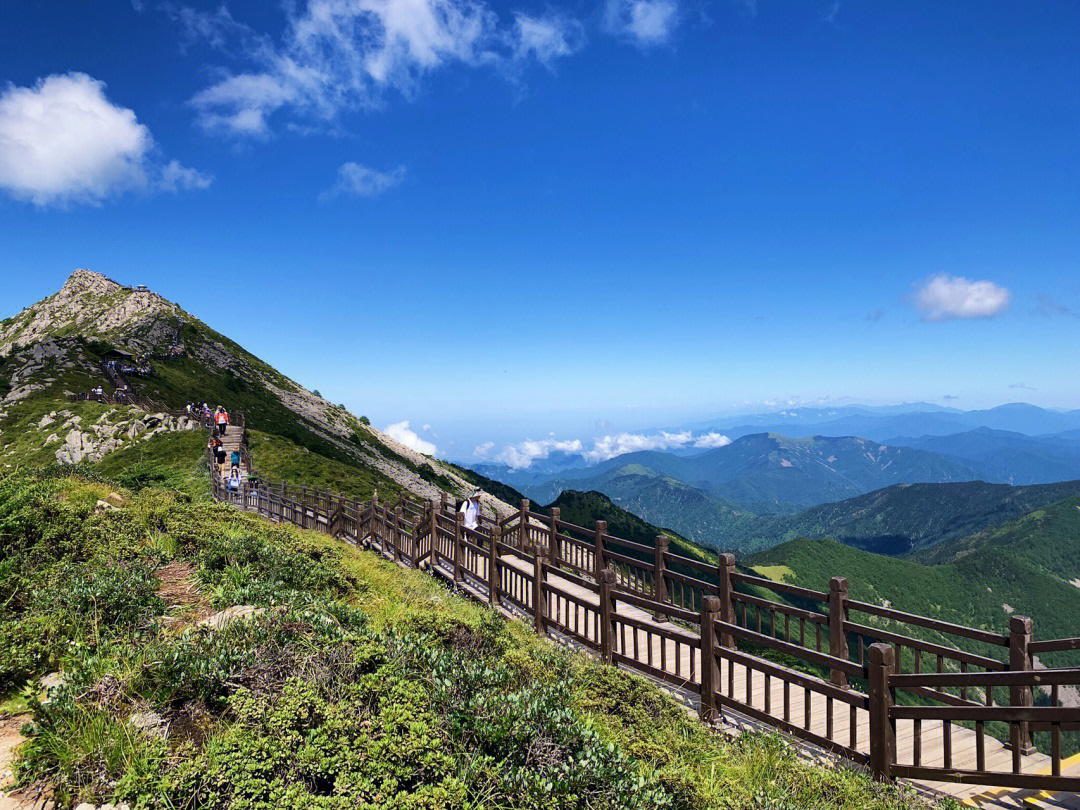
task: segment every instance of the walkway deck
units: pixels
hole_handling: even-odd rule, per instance
[[[781,720],[787,709],[787,722],[848,746],[853,718],[856,725],[855,749],[869,754],[869,714],[865,709],[838,705],[824,696],[792,683],[785,683],[727,660],[721,660],[719,692]],[[696,709],[699,697],[692,689],[679,687],[677,674],[700,685],[700,664],[694,647],[660,639],[646,628],[653,627],[670,631],[671,623],[658,623],[650,613],[616,598],[617,615],[645,625],[639,629],[618,623],[614,652],[666,672],[676,682],[654,679]],[[1004,790],[952,783],[911,781],[912,786],[926,794],[953,797],[967,805],[989,808],[1047,807],[1080,810],[1080,796],[1064,793],[1050,794],[1027,790]],[[958,725],[926,721],[922,723],[921,762],[930,766],[944,766],[944,734],[950,734],[952,754],[951,767],[963,768],[976,763],[976,735],[972,730]],[[595,612],[557,597],[549,599],[549,616],[555,625],[571,626],[597,644]],[[598,595],[548,570],[546,582],[589,606],[598,607]],[[1009,771],[1013,753],[998,740],[987,735],[985,743],[986,768]],[[897,721],[897,762],[911,763],[915,743],[914,720]],[[766,725],[731,708],[724,708],[724,725],[736,729],[751,727],[767,729]],[[478,598],[486,601],[487,560],[478,558],[475,581],[463,583]],[[1023,757],[1023,771],[1050,773],[1050,759],[1039,752]],[[531,578],[535,566],[528,560],[508,553],[500,558],[505,565]],[[1065,761],[1064,775],[1080,775],[1080,756]],[[530,619],[530,615],[512,606],[500,606],[504,613]],[[445,579],[453,579],[453,571],[439,564],[434,571]],[[690,638],[698,638],[692,630],[685,631]]]

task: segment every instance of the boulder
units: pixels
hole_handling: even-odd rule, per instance
[[[106,496],[105,501],[118,509],[122,508],[127,504],[124,498],[120,493],[113,491]]]
[[[166,737],[168,732],[167,722],[162,716],[152,711],[134,712],[129,719],[133,727],[141,732],[150,736]]]
[[[46,675],[42,677],[39,683],[40,689],[40,700],[42,704],[46,704],[51,700],[53,695],[66,683],[66,676],[61,672],[57,671]]]
[[[246,620],[265,612],[265,608],[248,605],[230,607],[198,622],[199,626],[207,627],[212,630],[218,630],[235,621]]]

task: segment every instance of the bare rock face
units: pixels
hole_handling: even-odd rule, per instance
[[[23,311],[0,334],[0,355],[9,355],[13,349],[34,344],[45,346],[48,337],[60,330],[76,329],[84,335],[105,333],[120,328],[130,328],[137,322],[146,322],[165,316],[166,320],[173,321],[182,313],[178,306],[147,290],[131,290],[98,273],[80,269],[75,271],[58,292]],[[150,323],[144,323],[147,343],[155,337],[166,337],[170,327]]]

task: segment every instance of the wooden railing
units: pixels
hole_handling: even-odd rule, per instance
[[[972,628],[851,599],[846,579],[836,576],[822,592],[738,571],[732,554],[720,554],[716,564],[672,554],[663,535],[651,546],[611,536],[603,520],[588,528],[563,521],[558,507],[544,516],[524,501],[517,512],[500,520],[484,518],[477,530],[467,529],[446,496],[423,504],[402,497],[394,505],[348,498],[321,490],[255,480],[233,493],[214,475],[214,497],[280,522],[323,532],[369,548],[404,565],[425,568],[481,600],[527,619],[541,635],[555,634],[598,652],[603,661],[621,665],[699,695],[701,716],[708,721],[726,708],[870,768],[876,777],[1080,791],[1080,776],[1062,774],[1062,733],[1080,729],[1080,710],[1063,705],[1063,689],[1080,685],[1080,668],[1034,669],[1033,655],[1080,650],[1080,638],[1033,642],[1031,620],[1013,616],[1009,635]],[[1007,735],[1012,758],[1006,771],[986,763],[987,724]],[[1033,734],[1049,734],[1050,765],[1045,773],[1025,771],[1025,756],[1034,753]],[[974,730],[974,761],[953,762],[953,729]],[[923,755],[925,740],[932,740],[941,764],[927,765]],[[904,726],[905,747],[896,747],[898,722]]]

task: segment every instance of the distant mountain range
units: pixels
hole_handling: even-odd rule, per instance
[[[970,431],[942,436],[898,437],[885,441],[891,445],[901,445],[963,459],[992,472],[988,480],[1020,484],[1046,483],[1064,480],[1080,479],[1080,431],[1048,436],[1030,436],[1016,432],[980,427]]]
[[[894,436],[948,435],[983,427],[1032,435],[1056,434],[1066,431],[1080,430],[1080,410],[1055,411],[1024,403],[1011,403],[988,409],[967,411],[938,407],[925,402],[884,407],[850,406],[838,408],[801,408],[775,412],[713,419],[687,425],[686,429],[698,431],[716,430],[734,439],[752,433],[768,432],[791,435],[861,436],[881,441]]]

